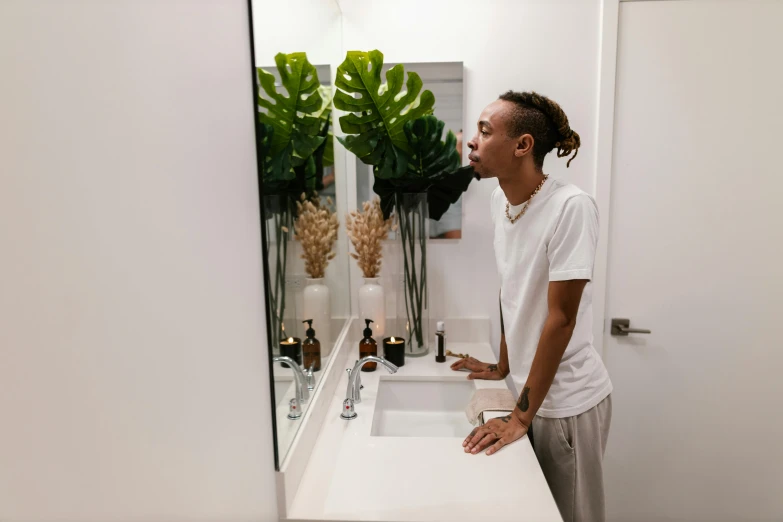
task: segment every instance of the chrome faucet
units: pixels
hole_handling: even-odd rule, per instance
[[[398,371],[398,367],[382,357],[372,356],[366,356],[355,363],[354,367],[350,371],[348,377],[348,383],[346,393],[346,398],[343,403],[341,418],[348,420],[353,419],[357,417],[354,407],[355,403],[361,401],[360,392],[360,374],[362,366],[369,362],[374,362],[379,363],[385,366],[391,375]]]
[[[308,389],[305,375],[302,369],[292,358],[285,356],[277,356],[272,359],[273,363],[285,363],[292,369],[295,380],[295,400],[300,413],[302,410],[302,404],[309,400],[309,391]],[[289,418],[295,418],[290,416],[289,416]]]

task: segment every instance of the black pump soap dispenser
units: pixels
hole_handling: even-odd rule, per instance
[[[445,348],[445,326],[443,321],[439,321],[437,324],[437,329],[436,333],[437,341],[437,351],[435,359],[437,363],[441,363],[446,362],[446,357],[444,352]]]
[[[312,326],[313,320],[309,319],[302,322],[304,323],[308,323],[308,328],[306,332],[306,339],[303,341],[302,346],[304,369],[307,370],[312,367],[313,371],[319,371],[321,368],[321,345],[319,340],[315,338],[315,331]]]
[[[369,319],[365,319],[366,327],[363,332],[364,337],[359,344],[360,359],[366,356],[377,356],[377,342],[372,337],[372,329],[369,325],[375,321]],[[367,372],[371,372],[376,371],[377,363],[373,362],[368,362],[362,366],[361,370]]]

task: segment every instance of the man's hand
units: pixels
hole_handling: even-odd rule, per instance
[[[492,419],[483,426],[473,430],[463,443],[465,453],[477,454],[489,446],[485,454],[490,455],[495,453],[503,447],[516,441],[523,437],[528,432],[528,426],[524,425],[515,415],[508,415],[505,417]]]
[[[468,376],[469,380],[479,379],[486,380],[503,380],[505,376],[503,374],[498,368],[498,365],[494,364],[483,363],[472,357],[468,357],[459,360],[451,365],[451,370],[458,371],[464,368],[470,370],[471,372]]]

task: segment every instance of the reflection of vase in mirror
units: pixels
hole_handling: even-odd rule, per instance
[[[318,331],[318,336],[321,341],[321,356],[328,356],[331,352],[332,345],[331,326],[330,291],[323,278],[311,279],[306,279],[307,285],[304,290],[303,303],[303,313],[306,318],[313,320],[313,328]]]
[[[371,319],[373,322],[371,326],[374,337],[379,338],[385,334],[386,315],[385,306],[385,295],[383,287],[379,283],[379,278],[364,278],[364,283],[359,289],[358,300],[359,298],[359,316],[361,320]]]
[[[271,331],[271,344],[275,351],[274,355],[279,355],[277,348],[280,340],[284,338],[284,322],[286,318],[296,316],[290,313],[295,302],[290,298],[290,290],[286,275],[289,262],[289,257],[288,253],[291,247],[294,214],[292,202],[287,194],[280,195],[267,195],[263,196],[264,212],[264,219],[266,230],[269,279],[266,293],[269,304]]]
[[[403,321],[408,342],[405,352],[408,356],[422,356],[428,353],[429,309],[427,286],[427,269],[428,217],[427,192],[415,193],[395,194],[395,210],[398,221],[398,235],[402,259],[402,275],[401,287],[397,297],[397,317]]]

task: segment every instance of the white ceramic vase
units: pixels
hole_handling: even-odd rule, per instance
[[[359,321],[363,328],[365,318],[374,320],[371,326],[373,331],[373,335],[376,340],[382,339],[385,332],[385,321],[386,317],[385,304],[385,296],[383,287],[379,283],[379,278],[365,278],[364,283],[359,289],[358,300],[359,298]]]
[[[312,319],[316,337],[321,342],[321,353],[322,357],[328,356],[332,348],[330,298],[330,292],[328,287],[323,283],[323,278],[313,279],[307,278],[303,299],[303,315],[302,320]]]

